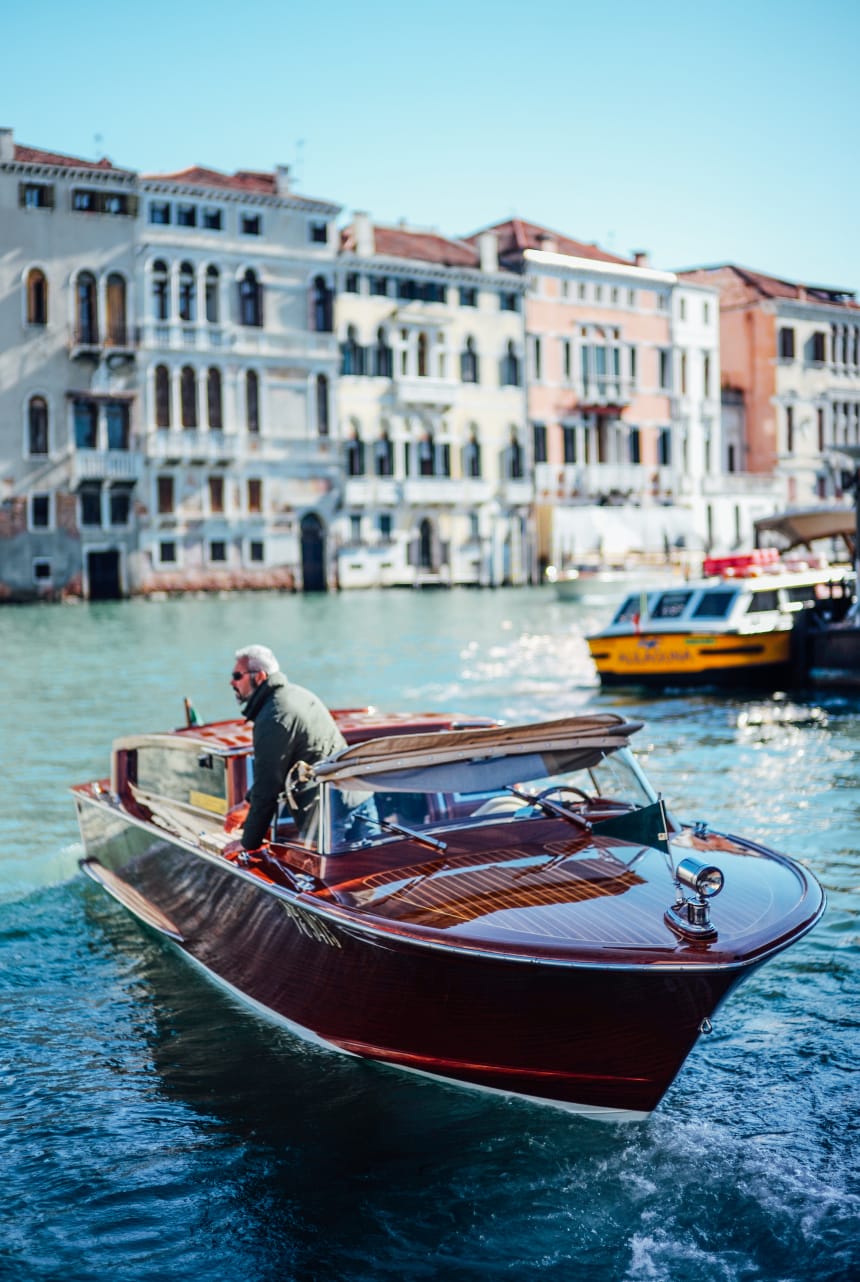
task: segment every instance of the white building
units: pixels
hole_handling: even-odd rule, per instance
[[[16,600],[67,592],[111,597],[129,591],[142,461],[134,447],[138,411],[134,321],[134,240],[137,203],[135,175],[106,161],[91,162],[15,144],[11,129],[0,130],[0,596]]]
[[[336,205],[291,193],[286,170],[225,174],[196,167],[180,173],[142,178],[136,274],[140,334],[141,445],[147,463],[141,520],[139,584],[142,590],[162,587],[284,585],[325,588],[329,575],[326,534],[337,503],[340,465],[333,393],[338,364],[333,319]]]
[[[165,589],[271,586],[326,587],[331,577],[327,529],[339,502],[341,466],[334,394],[338,357],[333,325],[338,205],[291,193],[286,172],[225,174],[197,168],[147,179],[111,164],[63,156],[15,144],[11,130],[1,130],[0,152],[0,595],[16,599],[67,594],[108,597]]]
[[[531,530],[532,470],[526,432],[523,308],[524,281],[498,267],[495,238],[488,235],[478,247],[415,228],[374,226],[366,215],[357,215],[343,237],[338,269],[337,328],[341,357],[338,398],[346,470],[337,575],[341,586],[523,583],[531,577],[534,557]]]

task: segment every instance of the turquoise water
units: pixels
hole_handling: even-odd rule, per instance
[[[857,1172],[860,781],[860,701],[640,699],[597,689],[582,635],[601,620],[538,589],[489,592],[357,594],[327,597],[270,596],[0,609],[3,798],[0,866],[0,1150],[7,1212],[0,1222],[0,1281],[144,1280],[189,1274],[201,1279],[548,1279],[787,1282],[860,1276],[860,1183]],[[210,719],[234,714],[227,681],[234,648],[254,640],[272,645],[289,675],[335,705],[488,713],[514,720],[617,708],[645,719],[637,750],[675,812],[762,840],[810,864],[828,891],[828,913],[812,935],[754,975],[719,1013],[652,1120],[631,1126],[601,1125],[520,1103],[475,1095],[306,1046],[236,1006],[76,873],[80,848],[68,784],[107,773],[109,741],[121,734],[179,724],[185,694]]]

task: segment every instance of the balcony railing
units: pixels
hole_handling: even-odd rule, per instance
[[[395,396],[401,404],[433,406],[439,408],[451,405],[456,398],[460,385],[456,380],[412,375],[395,374],[393,380]]]
[[[225,464],[234,460],[239,452],[239,439],[237,435],[214,431],[202,431],[194,429],[157,430],[146,437],[145,450],[147,457],[161,463],[196,463]]]
[[[72,488],[76,487],[82,481],[122,481],[133,483],[139,480],[142,474],[142,460],[138,451],[114,450],[86,450],[76,449],[71,455],[70,477]]]

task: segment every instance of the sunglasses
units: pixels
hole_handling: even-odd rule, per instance
[[[238,682],[245,677],[253,674],[249,672],[242,672],[234,670],[231,675],[233,682]]]

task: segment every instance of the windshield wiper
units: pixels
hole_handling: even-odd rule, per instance
[[[387,820],[371,819],[365,819],[364,823],[372,823],[383,831],[408,838],[429,849],[441,852],[447,851],[447,843],[440,840]]]
[[[536,806],[549,816],[564,819],[581,827],[587,832],[591,832],[591,823],[578,813],[563,806],[538,796],[533,796],[512,785],[506,785],[505,790],[526,803],[530,806]]]

